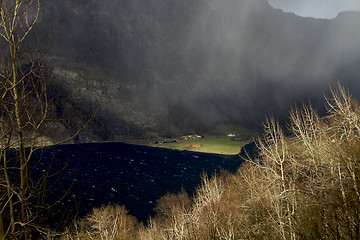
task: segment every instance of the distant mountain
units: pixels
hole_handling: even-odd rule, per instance
[[[95,121],[90,130],[91,134],[83,137],[83,141],[96,140],[119,140],[125,135],[137,136],[180,133],[193,131],[200,132],[216,122],[234,122],[246,124],[255,124],[270,112],[283,118],[293,103],[310,99],[317,103],[330,84],[340,81],[353,89],[358,87],[360,55],[360,31],[357,26],[360,16],[358,12],[343,13],[333,20],[323,20],[301,17],[274,9],[264,0],[108,0],[87,0],[69,1],[42,0],[42,16],[38,25],[41,33],[51,33],[52,45],[46,57],[49,66],[57,77],[56,83],[64,89],[74,106],[82,109],[85,115],[99,102],[101,106]],[[355,90],[354,95],[359,96],[359,92]]]

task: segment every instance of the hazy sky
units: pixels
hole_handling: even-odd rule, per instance
[[[287,12],[293,12],[298,15],[306,17],[323,18],[332,18],[336,17],[339,12],[352,10],[353,11],[360,11],[360,0],[268,0],[271,5],[276,8],[279,8]]]

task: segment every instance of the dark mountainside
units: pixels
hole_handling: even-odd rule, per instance
[[[330,85],[338,81],[351,88],[353,95],[358,96],[360,69],[360,32],[357,26],[360,21],[360,14],[356,12],[343,13],[331,20],[304,18],[274,9],[264,0],[240,0],[224,1],[204,0],[105,0],[101,1],[87,0],[69,1],[43,0],[41,18],[38,25],[40,32],[51,31],[52,45],[46,56],[47,64],[56,76],[55,83],[63,89],[67,98],[85,114],[92,112],[95,105],[100,103],[100,109],[93,123],[81,137],[80,141],[120,140],[125,136],[138,136],[169,135],[193,131],[200,133],[212,124],[220,122],[230,122],[256,126],[266,114],[272,113],[282,119],[294,103],[310,99],[317,105]]]

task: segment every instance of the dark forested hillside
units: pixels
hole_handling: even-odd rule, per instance
[[[62,85],[73,102],[84,109],[99,101],[101,106],[94,124],[102,125],[102,133],[93,133],[93,139],[113,140],[125,135],[141,135],[170,134],[192,130],[200,131],[213,123],[220,122],[255,123],[268,113],[274,113],[281,117],[286,115],[293,102],[311,99],[315,102],[322,97],[329,84],[339,81],[348,86],[355,86],[360,72],[357,67],[360,60],[360,32],[356,28],[360,13],[343,13],[331,20],[304,18],[274,9],[264,0],[251,1],[246,0],[219,2],[212,0],[157,0],[151,1],[135,0],[73,1],[67,0],[59,1],[51,0],[42,2],[42,15],[38,25],[40,32],[51,32],[52,44],[47,56],[48,63],[57,77],[57,82]]]

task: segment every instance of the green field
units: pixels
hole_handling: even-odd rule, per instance
[[[175,138],[177,142],[164,143],[154,145],[157,147],[163,147],[176,149],[202,152],[224,154],[231,155],[238,154],[243,146],[252,141],[252,140],[255,135],[255,131],[243,127],[238,125],[227,125],[223,124],[217,126],[207,134],[202,136],[202,138],[192,137],[194,138],[190,140],[186,140],[179,137]],[[236,135],[232,137],[227,136],[230,134]]]
[[[193,140],[185,140],[178,142],[159,144],[156,146],[163,147],[172,148],[182,150],[187,150],[203,152],[214,153],[234,155],[240,152],[242,146],[244,146],[248,141],[232,141],[230,137],[215,137],[209,136],[204,138]],[[193,147],[193,146],[199,144],[200,146]],[[187,147],[192,147],[190,148]]]

